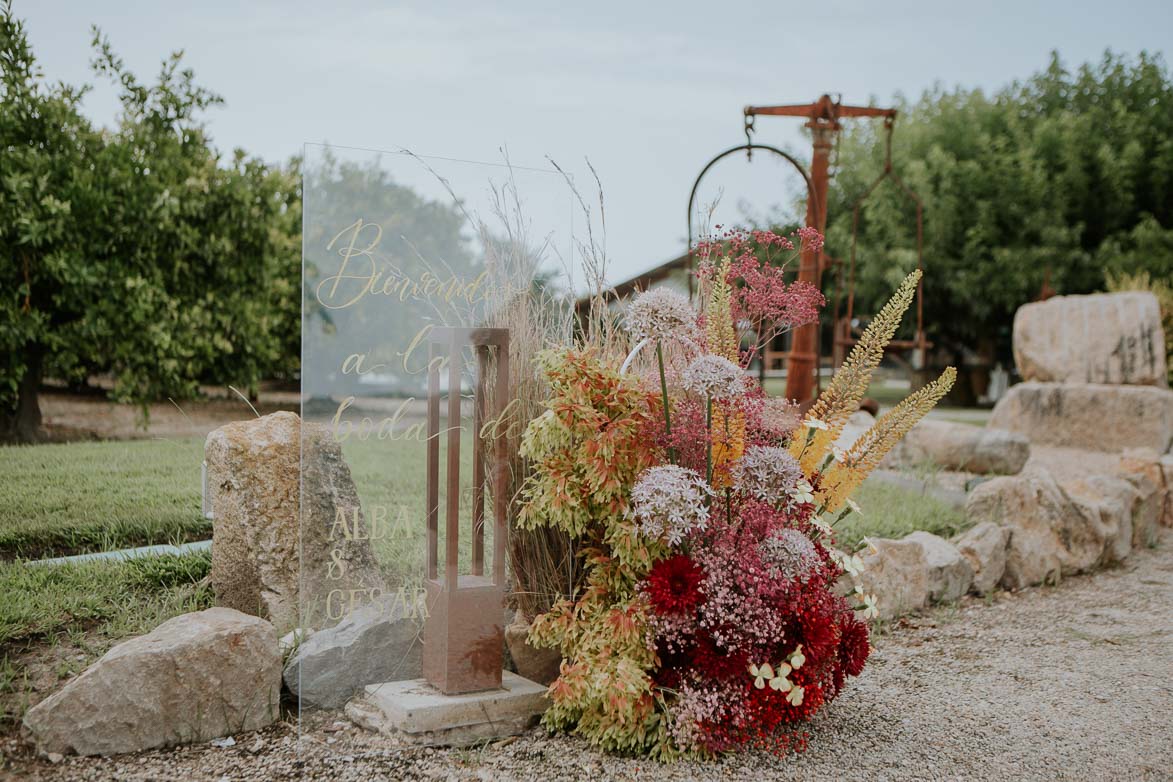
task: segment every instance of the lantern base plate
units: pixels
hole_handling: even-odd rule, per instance
[[[436,746],[468,746],[482,741],[504,738],[524,732],[547,707],[546,687],[508,671],[503,671],[501,689],[447,696],[422,679],[399,681],[370,685],[346,705],[346,714],[356,724],[368,730],[419,745]]]

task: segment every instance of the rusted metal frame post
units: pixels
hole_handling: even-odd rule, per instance
[[[429,333],[428,414],[428,576],[424,585],[429,609],[423,632],[425,651],[423,665],[424,679],[446,694],[495,689],[501,685],[504,599],[505,595],[505,545],[508,498],[504,496],[508,467],[504,439],[494,435],[492,476],[493,484],[494,559],[492,580],[484,578],[484,553],[485,429],[503,415],[509,395],[508,331],[504,329],[462,329],[436,328]],[[473,445],[474,501],[471,575],[459,576],[460,495],[459,472],[461,439],[465,428],[461,423],[462,387],[465,347],[473,347],[476,370]],[[436,348],[442,348],[448,363],[446,506],[446,552],[443,578],[437,577],[440,405],[440,360],[435,358]],[[497,373],[491,405],[487,400],[490,348],[496,348]]]
[[[446,474],[446,525],[445,582],[448,589],[454,591],[458,587],[460,503],[460,450],[462,429],[460,422],[462,350],[457,338],[457,330],[451,330],[451,340],[449,346],[447,432],[448,436]]]
[[[510,367],[508,330],[498,329],[497,341],[496,380],[493,418],[495,425],[496,435],[493,443],[495,454],[493,473],[494,556],[493,565],[493,584],[505,589],[505,554],[509,497],[507,491],[510,465],[506,438],[501,435],[502,418],[510,401]]]
[[[438,522],[439,444],[439,369],[436,365],[433,346],[429,344],[427,415],[426,499],[427,539],[426,579],[437,580],[438,572],[437,552],[438,546]]]

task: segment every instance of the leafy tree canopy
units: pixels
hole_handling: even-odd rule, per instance
[[[1017,307],[1038,297],[1045,284],[1063,294],[1103,290],[1106,272],[1149,272],[1154,279],[1173,279],[1173,83],[1161,58],[1142,53],[1135,60],[1108,52],[1099,63],[1068,70],[1054,53],[1047,69],[990,96],[977,89],[929,90],[918,102],[902,105],[893,142],[894,167],[924,203],[925,318],[931,340],[954,355],[964,346],[1008,362],[1010,325]],[[914,207],[886,183],[862,207],[857,254],[857,312],[872,312],[916,263]],[[854,202],[883,169],[883,126],[855,121],[842,134],[837,172],[829,197],[828,251],[837,258],[849,258]]]
[[[125,66],[95,28],[93,70],[119,85],[122,110],[117,128],[95,129],[79,111],[84,89],[47,82],[37,66],[24,27],[7,2],[0,10],[0,148],[6,151],[0,185],[0,303],[0,439],[35,440],[41,420],[35,394],[45,375],[76,383],[98,372],[113,376],[115,399],[140,402],[164,397],[187,398],[197,393],[199,383],[235,383],[252,388],[262,376],[294,372],[297,358],[300,200],[297,169],[272,168],[238,150],[228,159],[221,158],[205,132],[201,115],[221,99],[197,84],[177,52],[165,60],[154,84],[142,84]]]

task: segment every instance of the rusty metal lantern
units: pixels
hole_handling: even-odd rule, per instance
[[[502,682],[505,586],[505,553],[507,501],[504,490],[508,467],[504,438],[496,437],[488,446],[482,435],[486,422],[499,419],[509,401],[509,330],[497,328],[434,328],[429,333],[427,412],[427,553],[425,587],[428,611],[423,634],[423,675],[429,683],[447,695],[500,688]],[[472,463],[471,566],[468,574],[459,574],[460,513],[461,381],[465,349],[471,347],[475,354],[473,458]],[[439,572],[438,545],[440,464],[440,436],[447,434],[445,533],[444,573]],[[485,490],[489,487],[492,499],[493,549],[492,574],[484,574]],[[447,355],[448,399],[445,433],[440,429],[440,385],[442,357]],[[489,395],[489,367],[495,362],[495,386]]]

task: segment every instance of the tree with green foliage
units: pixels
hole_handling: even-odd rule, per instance
[[[1173,83],[1161,58],[1142,53],[1135,60],[1108,52],[1099,63],[1068,71],[1055,53],[1044,71],[989,96],[977,89],[930,90],[915,104],[901,106],[892,147],[895,169],[924,202],[925,325],[947,364],[971,350],[986,358],[1009,362],[1010,328],[1016,308],[1037,298],[1045,287],[1066,295],[1104,288],[1105,272],[1149,272],[1156,280],[1173,278]],[[891,185],[883,185],[862,208],[857,253],[857,312],[871,312],[916,263],[913,206]],[[834,257],[849,258],[853,203],[882,170],[884,149],[881,124],[855,123],[842,134],[836,177],[829,196],[828,250]]]
[[[155,85],[140,83],[95,29],[95,72],[118,83],[122,110],[118,128],[94,129],[79,111],[84,89],[48,83],[36,65],[24,27],[7,2],[0,15],[0,149],[6,150],[0,184],[0,279],[6,280],[0,301],[0,440],[30,441],[40,434],[38,390],[46,376],[76,384],[97,373],[113,377],[113,399],[136,402],[196,396],[200,383],[235,384],[254,390],[261,377],[295,372],[298,353],[300,196],[297,170],[273,168],[239,151],[224,161],[212,146],[200,117],[221,98],[196,84],[177,52],[165,61]]]

